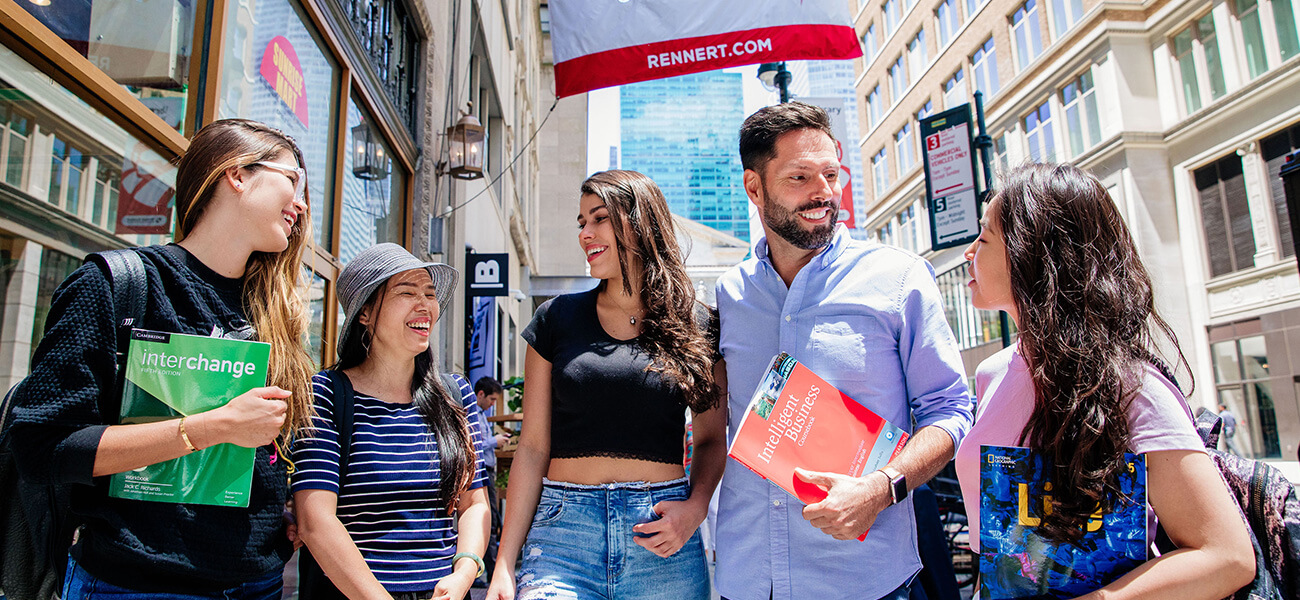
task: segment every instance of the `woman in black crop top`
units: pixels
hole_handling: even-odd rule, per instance
[[[725,464],[725,369],[717,352],[716,312],[697,302],[684,266],[667,203],[657,186],[646,176],[632,171],[606,171],[592,176],[581,187],[578,240],[600,285],[590,292],[560,296],[542,305],[523,334],[530,346],[526,357],[525,419],[511,474],[506,516],[494,578],[487,598],[501,600],[550,597],[560,589],[581,598],[708,598],[709,583],[698,529]],[[693,413],[694,456],[689,483],[683,471],[683,443],[687,408]],[[515,558],[523,547],[524,557],[516,574]]]

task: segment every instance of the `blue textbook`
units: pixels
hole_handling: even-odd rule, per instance
[[[1112,511],[1104,515],[1094,514],[1087,524],[1085,535],[1077,545],[1048,542],[1035,532],[1048,504],[1051,486],[1043,457],[1027,448],[981,445],[980,486],[980,553],[981,598],[990,600],[1072,598],[1098,589],[1117,579],[1147,560],[1147,493],[1145,455],[1125,454],[1129,467],[1119,478],[1124,497],[1116,501]]]

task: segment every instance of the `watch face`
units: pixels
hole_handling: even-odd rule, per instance
[[[901,475],[895,479],[891,480],[891,490],[894,503],[897,503],[906,498],[907,493],[906,478]]]

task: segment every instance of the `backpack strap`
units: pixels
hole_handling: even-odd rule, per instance
[[[1195,425],[1198,434],[1204,443],[1207,449],[1216,450],[1218,445],[1222,427],[1222,420],[1219,415],[1207,409],[1196,418]]]
[[[339,449],[339,458],[338,463],[339,471],[338,480],[340,494],[347,473],[350,456],[350,444],[354,421],[354,415],[355,393],[350,380],[341,370],[330,369],[323,372],[331,379],[335,415],[335,424],[337,428]]]
[[[129,248],[92,253],[86,257],[86,262],[94,262],[107,270],[111,283],[113,298],[114,326],[118,328],[117,349],[120,358],[125,356],[130,340],[130,330],[142,324],[146,307],[147,293],[147,277],[142,260],[137,252]]]

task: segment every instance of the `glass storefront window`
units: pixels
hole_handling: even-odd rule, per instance
[[[0,186],[0,206],[4,213],[38,230],[49,229],[49,218],[39,213],[53,211],[65,212],[85,225],[117,235],[127,243],[139,245],[169,241],[173,223],[175,167],[149,145],[137,139],[69,91],[54,84],[48,76],[9,50],[0,46],[0,154],[3,182]]]
[[[129,92],[170,126],[187,135],[184,120],[190,87],[188,82],[194,24],[194,2],[187,0],[135,0],[131,2],[17,2],[20,6]]]
[[[308,269],[304,269],[303,277],[307,284],[306,295],[306,302],[309,321],[305,343],[309,355],[316,361],[318,368],[333,362],[323,356],[324,316],[327,305],[326,298],[326,279]]]
[[[1239,418],[1239,429],[1236,438],[1237,447],[1243,454],[1257,458],[1275,458],[1282,455],[1269,371],[1266,341],[1263,336],[1252,336],[1213,344],[1212,351],[1215,362],[1215,378],[1220,403],[1225,405]]]
[[[345,169],[342,199],[343,203],[339,257],[345,263],[366,247],[382,242],[403,243],[404,204],[406,176],[401,167],[392,158],[391,148],[384,140],[370,113],[366,110],[357,96],[353,95],[350,99],[347,116],[348,144],[344,159]]]
[[[331,251],[334,187],[333,164],[337,145],[334,125],[336,121],[340,70],[324,42],[296,0],[243,0],[230,3],[218,115],[222,118],[248,118],[268,124],[293,137],[303,152],[309,192],[315,243]]]

